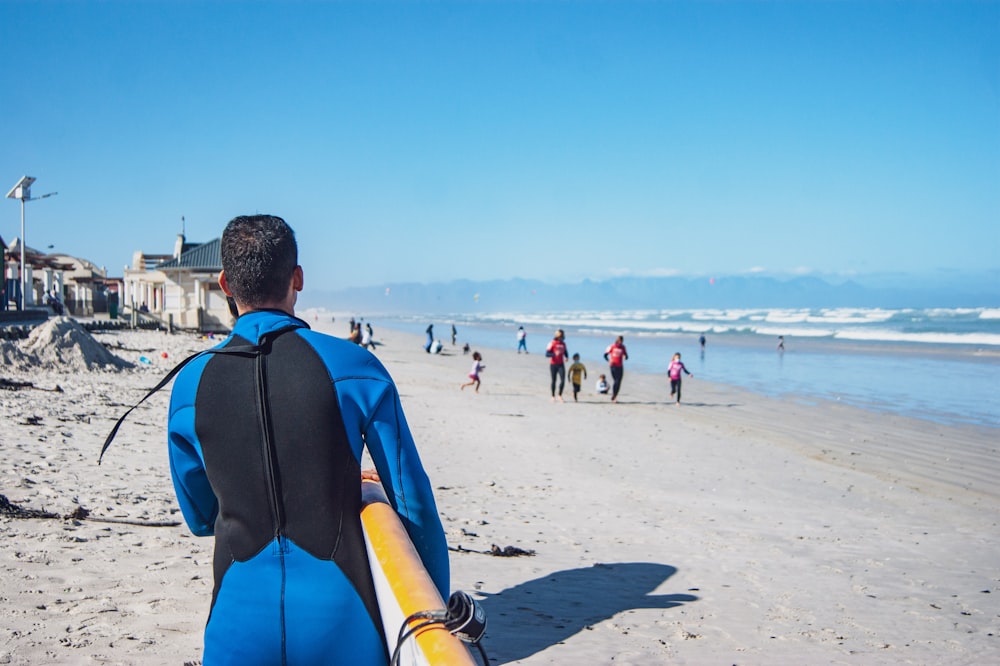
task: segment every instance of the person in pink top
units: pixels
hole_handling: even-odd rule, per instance
[[[547,346],[545,354],[550,360],[551,392],[553,402],[557,399],[561,402],[565,402],[562,396],[565,384],[565,363],[567,355],[567,348],[564,340],[565,336],[562,329],[558,329],[555,333],[554,337]],[[558,396],[556,392],[557,377],[558,379]]]
[[[623,362],[628,359],[627,351],[623,341],[623,336],[619,335],[616,339],[606,350],[604,354],[605,360],[609,361],[610,370],[612,377],[612,381],[611,402],[617,402],[617,397],[620,389],[623,376]]]
[[[460,387],[463,391],[466,386],[474,386],[477,393],[478,393],[481,381],[479,375],[481,371],[485,369],[485,367],[482,363],[482,355],[477,351],[472,354],[474,362],[468,375],[469,381],[460,385]]]
[[[681,378],[682,372],[692,377],[693,375],[686,368],[682,362],[680,353],[675,353],[668,368],[668,374],[670,378],[671,388],[671,394],[672,398],[676,393],[676,404],[679,406],[681,402]]]

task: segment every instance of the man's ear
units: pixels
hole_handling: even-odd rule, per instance
[[[219,272],[218,283],[226,296],[231,297],[232,293],[228,286],[227,278],[224,270]]]
[[[292,283],[293,289],[297,292],[303,290],[304,283],[304,279],[303,270],[301,266],[296,266],[293,272],[293,278]],[[220,279],[222,277],[220,274]]]

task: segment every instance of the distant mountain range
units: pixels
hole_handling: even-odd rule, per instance
[[[890,287],[850,281],[835,284],[816,277],[781,278],[760,276],[723,277],[719,279],[671,277],[626,277],[566,284],[552,284],[534,280],[518,279],[486,281],[459,280],[434,283],[398,283],[338,290],[302,292],[300,306],[371,313],[430,313],[529,312],[589,310],[740,308],[806,308],[839,307],[923,308],[1000,307],[1000,277],[994,275],[987,279],[967,280],[963,286],[957,282],[927,281],[922,283],[893,280]]]

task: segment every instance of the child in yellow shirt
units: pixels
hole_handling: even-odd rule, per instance
[[[578,353],[572,355],[573,363],[568,370],[570,379],[573,389],[573,398],[576,402],[578,394],[581,389],[582,379],[586,379],[587,373],[585,365],[580,362],[580,356]]]

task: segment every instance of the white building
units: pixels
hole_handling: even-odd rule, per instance
[[[159,255],[135,252],[132,267],[125,267],[122,288],[122,305],[150,314],[175,327],[204,331],[226,331],[231,329],[234,321],[229,311],[227,300],[218,283],[218,276],[221,270],[220,239],[200,244],[187,243],[183,234],[177,237],[173,255]]]
[[[97,312],[107,312],[107,295],[109,283],[105,270],[86,260],[63,254],[45,254],[25,245],[25,284],[30,285],[25,292],[24,304],[26,308],[43,307],[47,304],[47,296],[56,296],[70,315],[90,316]],[[3,303],[0,309],[16,309],[20,303],[19,290],[21,273],[20,262],[20,239],[16,238],[4,251],[3,274]]]

